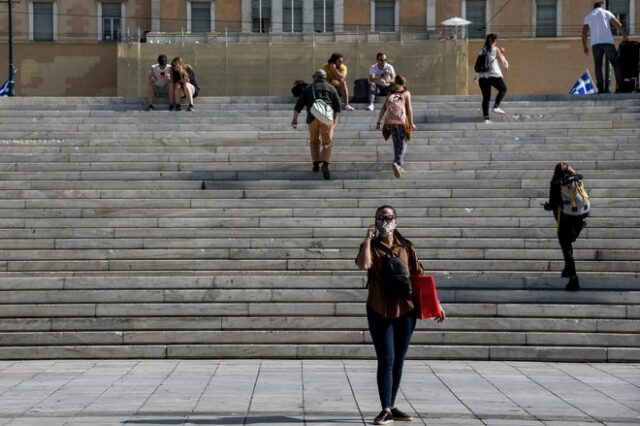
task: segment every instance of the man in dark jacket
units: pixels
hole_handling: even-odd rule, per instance
[[[308,126],[310,137],[310,149],[313,166],[312,170],[316,172],[321,170],[325,179],[330,179],[329,165],[331,158],[333,139],[333,134],[341,108],[339,96],[335,88],[327,82],[327,76],[325,70],[319,69],[312,75],[313,83],[308,86],[303,94],[299,97],[294,109],[291,125],[296,129],[298,122],[298,115],[306,106],[307,114],[306,122]],[[324,124],[314,117],[310,109],[316,99],[322,99],[325,103],[333,108],[333,123],[328,124]],[[322,150],[319,148],[322,144]]]

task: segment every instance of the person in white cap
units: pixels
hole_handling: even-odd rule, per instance
[[[330,175],[329,166],[331,159],[333,140],[333,135],[341,108],[339,96],[334,86],[327,82],[327,73],[322,69],[317,69],[312,76],[313,81],[305,90],[296,103],[291,124],[293,128],[297,127],[299,114],[305,106],[307,113],[306,122],[308,126],[310,137],[310,150],[313,163],[312,171],[316,172],[321,171],[325,179],[330,179]],[[333,109],[333,122],[328,124],[324,124],[314,117],[310,110],[316,99],[321,99],[329,106]]]

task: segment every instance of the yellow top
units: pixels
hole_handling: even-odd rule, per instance
[[[328,81],[337,80],[339,79],[339,76],[331,64],[327,63],[321,68],[327,73],[327,77]],[[338,71],[346,77],[347,71],[347,66],[343,64],[342,64],[338,67]]]

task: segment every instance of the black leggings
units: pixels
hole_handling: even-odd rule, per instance
[[[490,77],[486,78],[479,78],[479,84],[483,97],[482,103],[483,115],[485,119],[489,119],[489,104],[491,97],[491,87],[495,87],[498,91],[494,104],[494,107],[498,107],[503,99],[507,91],[506,85],[502,77]]]
[[[565,263],[564,270],[569,278],[577,276],[573,254],[572,242],[575,242],[584,227],[584,218],[587,216],[573,216],[561,214],[557,233],[559,242],[562,250]]]

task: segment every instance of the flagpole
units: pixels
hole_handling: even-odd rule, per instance
[[[9,75],[8,96],[15,96],[14,83],[14,78],[13,49],[13,33],[12,29],[13,25],[12,6],[12,0],[7,0],[8,6],[8,33],[9,31],[8,40],[9,68]]]

